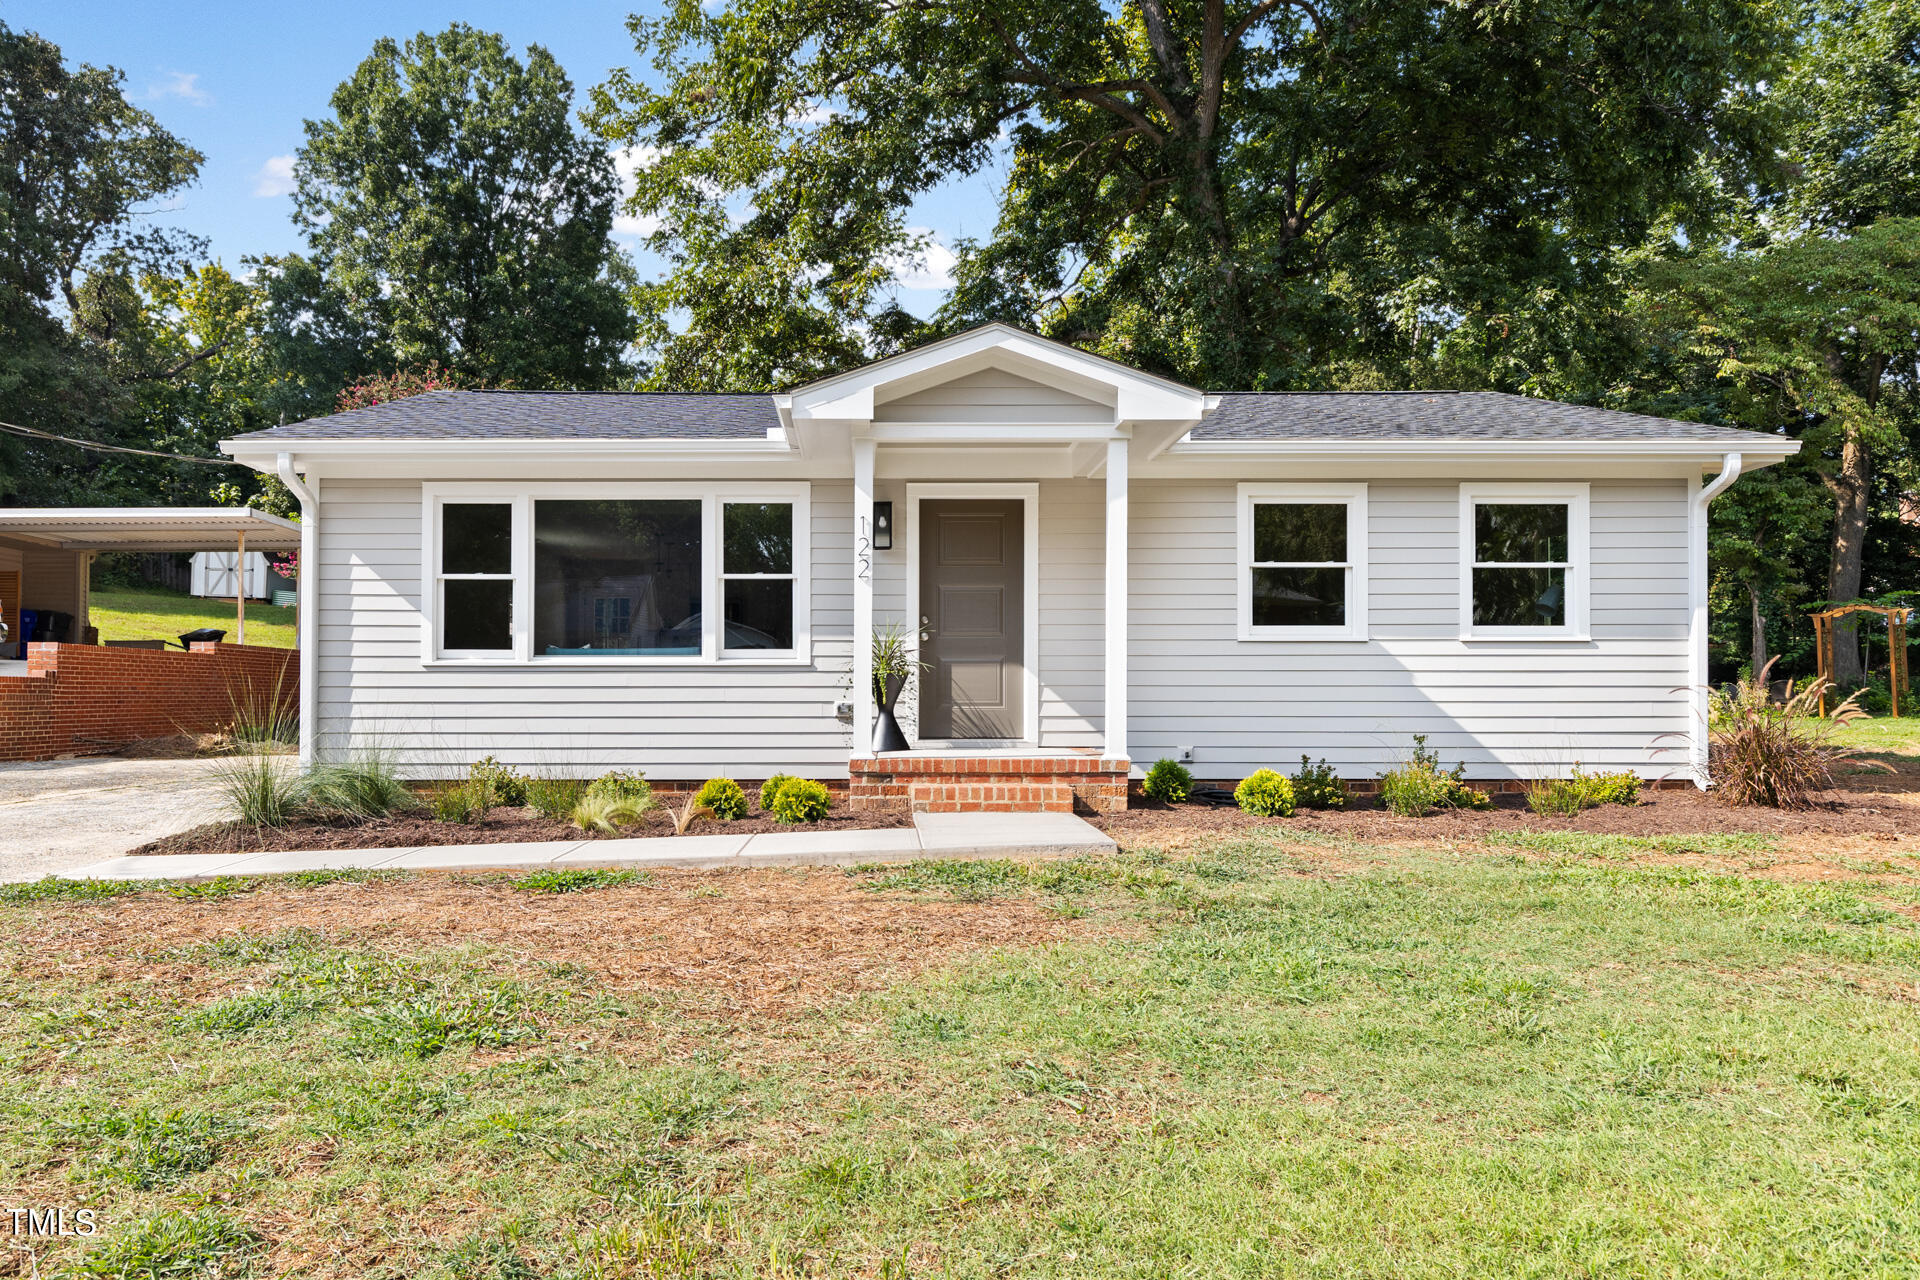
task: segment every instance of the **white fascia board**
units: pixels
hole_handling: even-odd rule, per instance
[[[562,439],[309,440],[250,443],[240,439],[220,441],[220,449],[238,462],[266,471],[274,471],[278,455],[285,453],[304,459],[364,458],[369,459],[443,459],[457,455],[461,460],[534,458],[590,461],[598,459],[648,457],[724,461],[752,458],[776,459],[793,455],[795,447],[788,438],[749,439],[717,441],[674,440]]]
[[[1754,433],[1754,441],[1717,443],[1694,440],[1570,441],[1420,440],[1360,440],[1344,439],[1181,441],[1167,451],[1164,457],[1255,458],[1279,455],[1364,458],[1382,455],[1453,457],[1510,456],[1530,458],[1648,456],[1666,458],[1698,458],[1703,464],[1716,466],[1731,452],[1778,461],[1799,453],[1801,442]]]

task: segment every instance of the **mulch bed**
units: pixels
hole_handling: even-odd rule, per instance
[[[601,833],[581,831],[568,822],[545,818],[530,809],[497,809],[482,822],[471,824],[443,823],[418,814],[365,822],[301,820],[279,828],[258,828],[239,822],[212,822],[132,849],[132,855],[214,854],[372,848],[406,848],[454,845],[615,838]],[[857,812],[835,809],[817,823],[795,825],[778,823],[755,806],[747,816],[726,824],[700,818],[689,828],[688,835],[722,834],[743,835],[796,830],[823,831],[910,827],[909,814]],[[663,810],[655,809],[641,822],[620,831],[619,838],[674,836],[673,822]]]
[[[1192,803],[1170,806],[1139,800],[1124,814],[1102,815],[1094,821],[1124,846],[1148,846],[1185,834],[1287,829],[1373,841],[1474,840],[1496,830],[1572,831],[1619,835],[1657,835],[1732,832],[1786,835],[1920,835],[1920,776],[1848,775],[1839,789],[1821,793],[1816,808],[1794,811],[1728,805],[1694,789],[1644,790],[1639,805],[1605,805],[1571,817],[1539,816],[1528,810],[1524,794],[1499,795],[1490,811],[1441,811],[1422,818],[1404,818],[1380,807],[1374,798],[1355,798],[1341,811],[1301,811],[1289,818],[1263,818],[1237,810]]]

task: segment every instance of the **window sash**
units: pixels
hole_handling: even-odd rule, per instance
[[[811,663],[811,582],[799,567],[810,562],[810,484],[805,482],[715,483],[669,481],[596,483],[569,481],[523,483],[487,481],[440,483],[423,484],[422,578],[433,585],[422,612],[422,661],[429,664],[688,667],[723,663],[794,665]],[[540,500],[697,500],[701,503],[699,580],[702,584],[701,646],[698,654],[542,655],[533,650],[534,563],[533,505]],[[508,504],[513,510],[511,574],[441,575],[443,508],[449,504]],[[445,617],[443,581],[462,579],[511,581],[511,649],[449,650],[441,645]],[[725,507],[735,502],[787,506],[792,523],[791,572],[780,574],[723,573]],[[727,582],[753,579],[791,582],[791,647],[785,648],[726,648],[725,598]]]
[[[1367,486],[1363,483],[1313,483],[1250,483],[1239,486],[1238,609],[1239,639],[1284,641],[1365,640],[1367,635],[1366,547],[1367,524]],[[1337,560],[1270,560],[1255,558],[1259,508],[1269,506],[1338,506],[1343,510],[1346,558]],[[1281,623],[1256,621],[1257,589],[1255,580],[1261,570],[1335,570],[1342,574],[1341,623]]]
[[[1589,486],[1585,483],[1471,482],[1461,484],[1460,539],[1459,635],[1464,640],[1584,640],[1589,629],[1590,581]],[[1481,509],[1490,506],[1558,507],[1564,512],[1566,556],[1562,559],[1526,560],[1487,560],[1479,557],[1478,525]],[[1563,586],[1562,621],[1554,623],[1477,623],[1476,574],[1481,570],[1559,571]]]

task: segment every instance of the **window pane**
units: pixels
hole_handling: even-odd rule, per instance
[[[1252,622],[1254,626],[1343,626],[1347,623],[1345,598],[1347,569],[1252,569]]]
[[[792,572],[793,517],[791,503],[726,503],[724,510],[724,574],[784,574]]]
[[[512,509],[510,505],[498,503],[447,503],[442,505],[441,572],[449,574],[511,573],[511,541]]]
[[[1254,507],[1254,561],[1259,562],[1345,562],[1347,558],[1347,509],[1344,504],[1256,503]]]
[[[1564,504],[1517,504],[1480,502],[1476,504],[1475,518],[1476,534],[1475,559],[1481,562],[1564,562],[1568,560],[1568,506]]]
[[[1473,613],[1475,626],[1501,627],[1566,626],[1566,570],[1557,568],[1475,568],[1473,572]]]
[[[793,582],[788,579],[735,579],[725,582],[725,628],[723,646],[729,650],[790,650],[793,646]]]
[[[697,656],[701,650],[701,501],[695,500],[537,501],[534,508],[534,650],[536,654]]]
[[[443,582],[441,630],[443,650],[511,651],[510,619],[513,583],[509,580],[479,580],[457,579]]]

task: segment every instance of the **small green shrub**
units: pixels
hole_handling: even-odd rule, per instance
[[[1585,775],[1576,762],[1569,778],[1539,780],[1528,785],[1527,794],[1529,807],[1537,814],[1571,816],[1585,810],[1606,804],[1632,805],[1637,803],[1641,782],[1636,775],[1629,773]]]
[[[764,806],[777,821],[790,824],[816,822],[829,812],[831,801],[830,793],[825,785],[816,781],[789,777],[773,795],[771,804]]]
[[[581,780],[537,777],[526,780],[526,802],[543,816],[555,820],[568,820],[588,789],[587,783]]]
[[[1436,808],[1481,810],[1492,808],[1492,800],[1487,794],[1464,783],[1465,762],[1458,763],[1451,771],[1440,770],[1438,753],[1427,748],[1427,735],[1414,735],[1414,747],[1408,763],[1382,777],[1380,789],[1383,804],[1398,815],[1412,817],[1425,816]]]
[[[782,774],[773,775],[764,781],[760,790],[760,808],[764,811],[771,811],[773,798],[785,783],[795,780],[793,775]]]
[[[643,821],[653,804],[650,794],[644,799],[605,793],[596,794],[591,787],[574,808],[570,816],[572,823],[581,829],[611,833]]]
[[[1633,805],[1638,804],[1642,781],[1638,776],[1630,772],[1588,776],[1586,780],[1588,791],[1598,804]]]
[[[1181,803],[1189,798],[1193,781],[1192,773],[1178,762],[1168,757],[1157,761],[1147,772],[1142,784],[1142,792],[1148,799],[1167,804]]]
[[[731,821],[744,817],[749,809],[747,796],[739,784],[730,778],[718,777],[706,781],[693,798],[695,808],[703,807],[709,809],[714,817],[721,821]]]
[[[1346,790],[1342,781],[1323,758],[1318,764],[1311,763],[1309,757],[1303,753],[1300,770],[1290,777],[1296,802],[1299,806],[1311,809],[1342,809],[1346,802]]]
[[[1234,799],[1243,811],[1263,816],[1289,816],[1294,812],[1295,796],[1293,787],[1289,780],[1271,769],[1262,768],[1246,778],[1235,788]]]
[[[362,820],[381,818],[414,807],[417,802],[412,792],[399,777],[391,760],[385,753],[369,749],[341,762],[320,765],[310,771],[305,781],[305,803],[313,812]]]
[[[587,789],[585,798],[592,799],[604,798],[628,800],[639,804],[643,810],[652,804],[652,790],[641,771],[620,771],[616,770],[603,775],[592,782]]]
[[[470,783],[464,782],[440,786],[432,792],[431,809],[435,821],[458,824],[475,824],[484,822],[492,806],[493,798],[491,789],[483,786],[476,788]]]
[[[232,815],[238,820],[257,827],[277,827],[286,825],[297,817],[306,794],[306,786],[293,763],[287,757],[261,753],[250,753],[221,760],[213,769],[214,782]]]
[[[493,804],[500,807],[521,807],[527,803],[528,781],[510,766],[504,765],[488,754],[470,766],[468,783],[475,788],[488,788]]]

